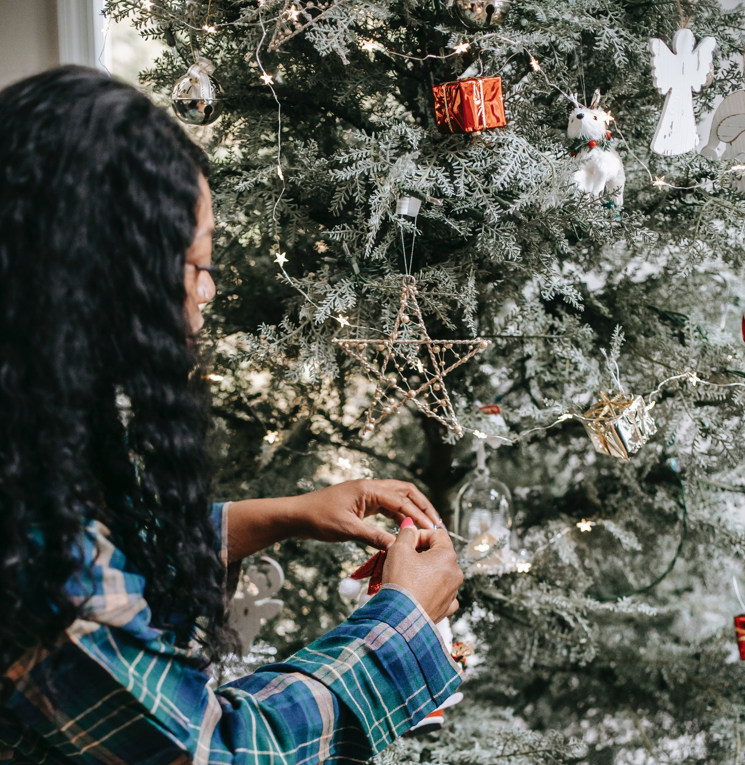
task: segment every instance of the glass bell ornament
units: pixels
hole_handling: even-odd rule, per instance
[[[480,534],[493,530],[502,532],[502,536],[509,535],[512,528],[512,499],[508,487],[502,482],[491,476],[487,469],[477,469],[472,479],[462,488],[458,498],[458,534],[472,541]]]
[[[496,26],[500,24],[510,4],[510,0],[454,0],[455,9],[459,18],[464,25],[472,29],[482,29]]]
[[[190,67],[187,72],[175,84],[171,98],[172,107],[178,118],[183,122],[190,125],[201,126],[213,123],[223,112],[225,101],[225,93],[221,84],[213,76],[215,65],[205,57],[199,57],[198,61]]]

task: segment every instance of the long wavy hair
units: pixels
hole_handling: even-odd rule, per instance
[[[0,672],[28,640],[28,632],[50,644],[77,616],[78,607],[65,596],[64,582],[81,571],[80,542],[84,524],[98,518],[111,529],[115,542],[146,579],[146,595],[156,626],[174,630],[178,644],[187,644],[200,617],[214,647],[225,637],[224,570],[209,517],[205,442],[207,423],[206,399],[187,339],[184,280],[185,254],[194,237],[200,173],[207,169],[204,155],[166,114],[135,89],[90,69],[66,66],[28,79],[0,91],[0,532]],[[129,408],[125,428],[120,402]]]

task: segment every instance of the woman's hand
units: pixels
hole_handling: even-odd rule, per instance
[[[413,525],[403,526],[400,531],[395,543],[388,551],[383,571],[383,583],[396,584],[411,593],[435,624],[458,609],[457,592],[463,581],[463,574],[457,563],[457,557],[448,534],[445,530],[419,530]]]
[[[399,525],[408,516],[422,529],[441,527],[442,523],[430,501],[411,483],[395,480],[354,480],[324,488],[318,491],[292,498],[296,529],[290,535],[327,542],[357,541],[384,550],[394,543],[396,537],[390,533],[365,523],[363,519],[368,516],[380,513],[392,519]]]
[[[232,502],[228,514],[228,557],[230,561],[238,560],[288,538],[308,538],[328,542],[358,541],[381,549],[389,547],[396,539],[392,534],[365,523],[363,518],[380,512],[399,524],[409,516],[421,529],[431,529],[435,526],[442,527],[442,523],[430,502],[413,484],[395,480],[356,480],[328,487],[318,491],[293,497],[257,499]]]

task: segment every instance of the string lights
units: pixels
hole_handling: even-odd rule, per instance
[[[689,514],[685,487],[680,476],[680,468],[676,459],[672,458],[667,461],[669,467],[675,476],[679,490],[678,502],[681,512],[680,517],[681,533],[678,545],[674,554],[664,571],[649,583],[617,595],[607,596],[596,596],[596,600],[603,602],[613,602],[650,591],[665,579],[673,569],[682,552],[688,529],[688,518]],[[604,525],[602,519],[592,520],[583,519],[560,530],[544,543],[536,548],[531,554],[524,548],[516,559],[507,561],[500,574],[508,573],[529,574],[535,567],[535,563],[539,555],[558,543],[561,539],[576,529],[582,534],[591,532],[595,529]],[[471,548],[482,554],[481,558],[471,565],[468,570],[471,575],[492,574],[482,562],[491,554],[496,542],[486,534],[483,539],[478,539],[476,546],[471,541]],[[469,541],[450,531],[450,536],[462,542]]]

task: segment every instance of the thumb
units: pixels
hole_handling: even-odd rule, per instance
[[[358,519],[351,531],[350,539],[376,548],[380,550],[385,550],[392,546],[397,539],[390,533],[370,525],[359,519]]]
[[[411,519],[406,517],[401,525],[400,530],[395,542],[395,546],[400,546],[409,547],[416,550],[419,538],[419,530]]]

